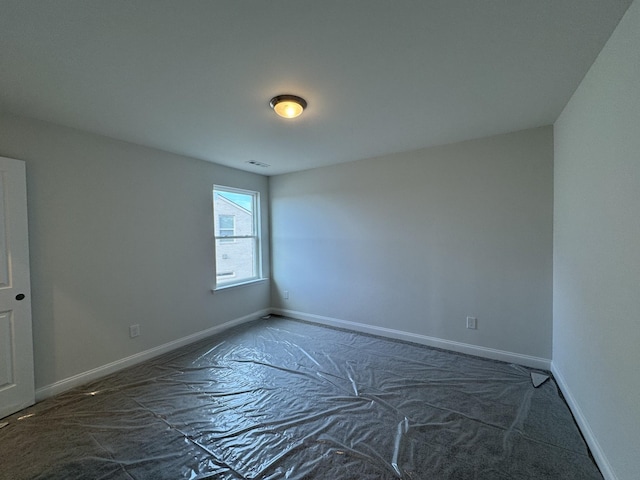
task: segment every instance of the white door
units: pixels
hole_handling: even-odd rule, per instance
[[[25,163],[21,161],[0,157],[0,419],[34,403],[33,346],[32,335],[28,243]]]

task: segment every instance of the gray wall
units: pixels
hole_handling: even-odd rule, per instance
[[[272,263],[274,271],[273,305],[277,308],[402,331],[547,359],[551,359],[553,160],[552,127],[542,128],[290,174],[271,177]],[[466,315],[478,317],[478,330],[466,330]],[[283,299],[283,291],[289,291],[290,299]]]
[[[0,119],[0,155],[26,161],[27,173],[36,389],[69,377],[269,307],[269,282],[214,293],[212,201],[213,183],[260,191],[268,199],[268,181],[266,177],[49,124],[2,115]],[[267,205],[264,201],[263,241],[268,251],[268,232]],[[128,326],[135,323],[141,324],[141,336],[130,340]],[[268,258],[264,259],[264,273],[269,276]]]
[[[640,324],[638,317],[640,310],[640,3],[636,0],[629,10],[555,124],[554,330],[553,369],[563,379],[587,438],[596,439],[603,451],[606,478],[637,479],[640,471]]]

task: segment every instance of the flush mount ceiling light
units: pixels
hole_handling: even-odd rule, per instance
[[[270,106],[279,116],[289,119],[295,118],[302,114],[302,113],[307,106],[307,102],[303,98],[292,95],[279,95],[271,99]]]

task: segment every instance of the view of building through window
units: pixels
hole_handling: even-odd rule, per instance
[[[221,214],[218,215],[219,227],[219,237],[231,237],[235,235],[235,215],[225,215]],[[236,240],[232,239],[227,239],[221,238],[220,243],[232,243]]]
[[[258,192],[249,191],[215,185],[213,190],[214,206],[215,252],[216,274],[216,287],[228,286],[253,280],[260,278],[259,229],[258,209],[259,201],[259,196]]]

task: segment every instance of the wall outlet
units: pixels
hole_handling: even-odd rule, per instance
[[[289,299],[289,291],[287,290],[286,289],[283,293],[283,297],[285,300]]]
[[[129,330],[130,338],[134,338],[139,336],[140,334],[140,325],[138,324],[133,324],[135,325],[130,325]]]
[[[477,318],[475,317],[468,317],[470,316],[466,317],[466,328],[469,329],[477,329]]]

